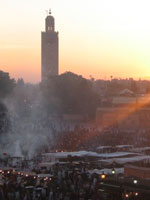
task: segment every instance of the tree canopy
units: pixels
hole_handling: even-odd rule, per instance
[[[58,76],[51,77],[41,84],[41,89],[43,94],[44,100],[45,105],[47,106],[48,110],[51,113],[64,114],[78,114],[87,115],[91,118],[95,113],[98,101],[98,95],[94,92],[93,87],[92,81],[86,79],[81,76],[75,74],[70,72],[65,73]]]
[[[3,98],[9,95],[13,90],[15,86],[15,80],[10,78],[9,73],[1,71],[0,72],[0,98]]]

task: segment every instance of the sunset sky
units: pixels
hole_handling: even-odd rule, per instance
[[[16,79],[22,77],[27,82],[35,83],[40,81],[41,65],[41,31],[44,31],[45,25],[46,10],[50,8],[52,9],[52,14],[55,18],[56,31],[59,31],[59,68],[60,73],[67,71],[71,71],[75,73],[80,74],[87,78],[91,75],[93,77],[97,79],[102,78],[109,79],[111,75],[118,78],[134,77],[135,78],[146,78],[150,77],[150,0],[4,0],[0,0],[0,69],[9,72],[11,76]]]

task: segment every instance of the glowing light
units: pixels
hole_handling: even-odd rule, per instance
[[[101,173],[101,179],[105,179],[106,177],[107,176],[103,173],[102,175]]]
[[[112,174],[115,174],[115,169],[112,169]]]
[[[136,179],[132,182],[135,184],[139,183],[138,182]]]
[[[136,191],[135,196],[138,196],[138,193]]]
[[[115,116],[119,116],[117,118],[117,122],[120,123],[131,115],[135,113],[134,112],[138,111],[140,109],[146,105],[150,102],[150,97],[147,95],[143,96],[145,97],[137,98],[137,104],[134,103],[136,102],[132,102],[127,105],[123,106],[122,107],[118,109],[116,107],[116,112],[114,109],[114,112]],[[80,137],[79,144],[82,144],[82,142],[88,141],[94,137],[99,133],[96,132],[93,132],[89,133],[87,137],[81,135]],[[109,127],[112,127],[116,122],[116,117],[115,120],[112,120],[107,123],[108,128]],[[110,113],[108,112],[110,111],[106,112],[103,116],[104,119],[108,117],[106,116]],[[122,110],[126,110],[126,111],[123,116],[122,114]],[[104,125],[103,123],[102,126]]]
[[[108,128],[109,127],[113,126],[116,122],[117,121],[119,123],[126,119],[127,118],[138,110],[145,106],[146,105],[150,102],[150,97],[147,95],[143,96],[145,97],[137,98],[136,102],[137,100],[137,103],[133,102],[132,102],[127,105],[121,107],[118,109],[117,107],[114,111],[115,116],[117,116],[117,120],[116,117],[114,121],[113,118],[111,121],[107,123]],[[109,113],[109,111],[103,115],[103,118],[107,118],[107,116]],[[122,111],[125,110],[124,114],[122,114]]]

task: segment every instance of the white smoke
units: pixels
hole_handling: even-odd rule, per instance
[[[1,148],[1,152],[5,152],[12,156],[25,156],[31,158],[41,151],[44,147],[49,146],[53,140],[53,136],[49,120],[47,119],[46,112],[44,112],[42,105],[42,97],[39,90],[38,86],[31,86],[25,87],[17,88],[16,89],[12,97],[5,99],[4,103],[8,110],[8,117],[10,121],[10,130],[2,135],[0,144]]]

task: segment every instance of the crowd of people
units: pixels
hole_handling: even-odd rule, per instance
[[[88,173],[87,166],[81,166],[77,168],[70,163],[66,166],[58,164],[50,170],[46,171],[40,170],[40,169],[27,172],[22,172],[23,166],[21,171],[15,170],[0,170],[0,200],[120,200],[124,199],[121,191],[115,194],[106,193],[100,188],[101,177],[96,174],[92,174]],[[138,135],[140,139],[147,132],[135,131],[129,131],[131,130],[122,131],[115,127],[108,128],[103,130],[100,130],[97,128],[76,127],[71,129],[66,129],[60,134],[58,133],[59,131],[55,129],[53,132],[55,137],[54,144],[51,148],[60,151],[62,150],[67,151],[90,150],[95,150],[98,146],[103,145],[110,145],[114,146],[121,143],[130,144],[134,142],[135,135]],[[49,151],[48,147],[46,151]]]
[[[26,172],[26,174],[20,172],[9,170],[1,170],[0,193],[0,200],[97,200],[101,199],[100,195],[101,195],[99,188],[99,176],[95,174],[88,174],[86,168],[84,167],[77,169],[71,166],[69,168],[67,167],[57,165],[50,171],[45,172],[50,174],[41,175],[41,174],[37,175],[36,173],[31,175]],[[42,173],[39,170],[38,173]]]
[[[90,128],[78,126],[71,130],[69,128],[65,130],[59,134],[55,130],[55,137],[54,144],[50,147],[53,149],[63,150],[68,151],[74,151],[83,150],[96,151],[96,148],[101,145],[103,146],[108,145],[114,146],[123,144],[139,146],[144,145],[146,146],[150,140],[150,136],[149,135],[150,131],[148,130],[123,130],[116,127],[111,127],[103,129],[98,129],[97,127],[93,128],[94,127]],[[137,138],[136,140],[135,142],[135,138]]]

